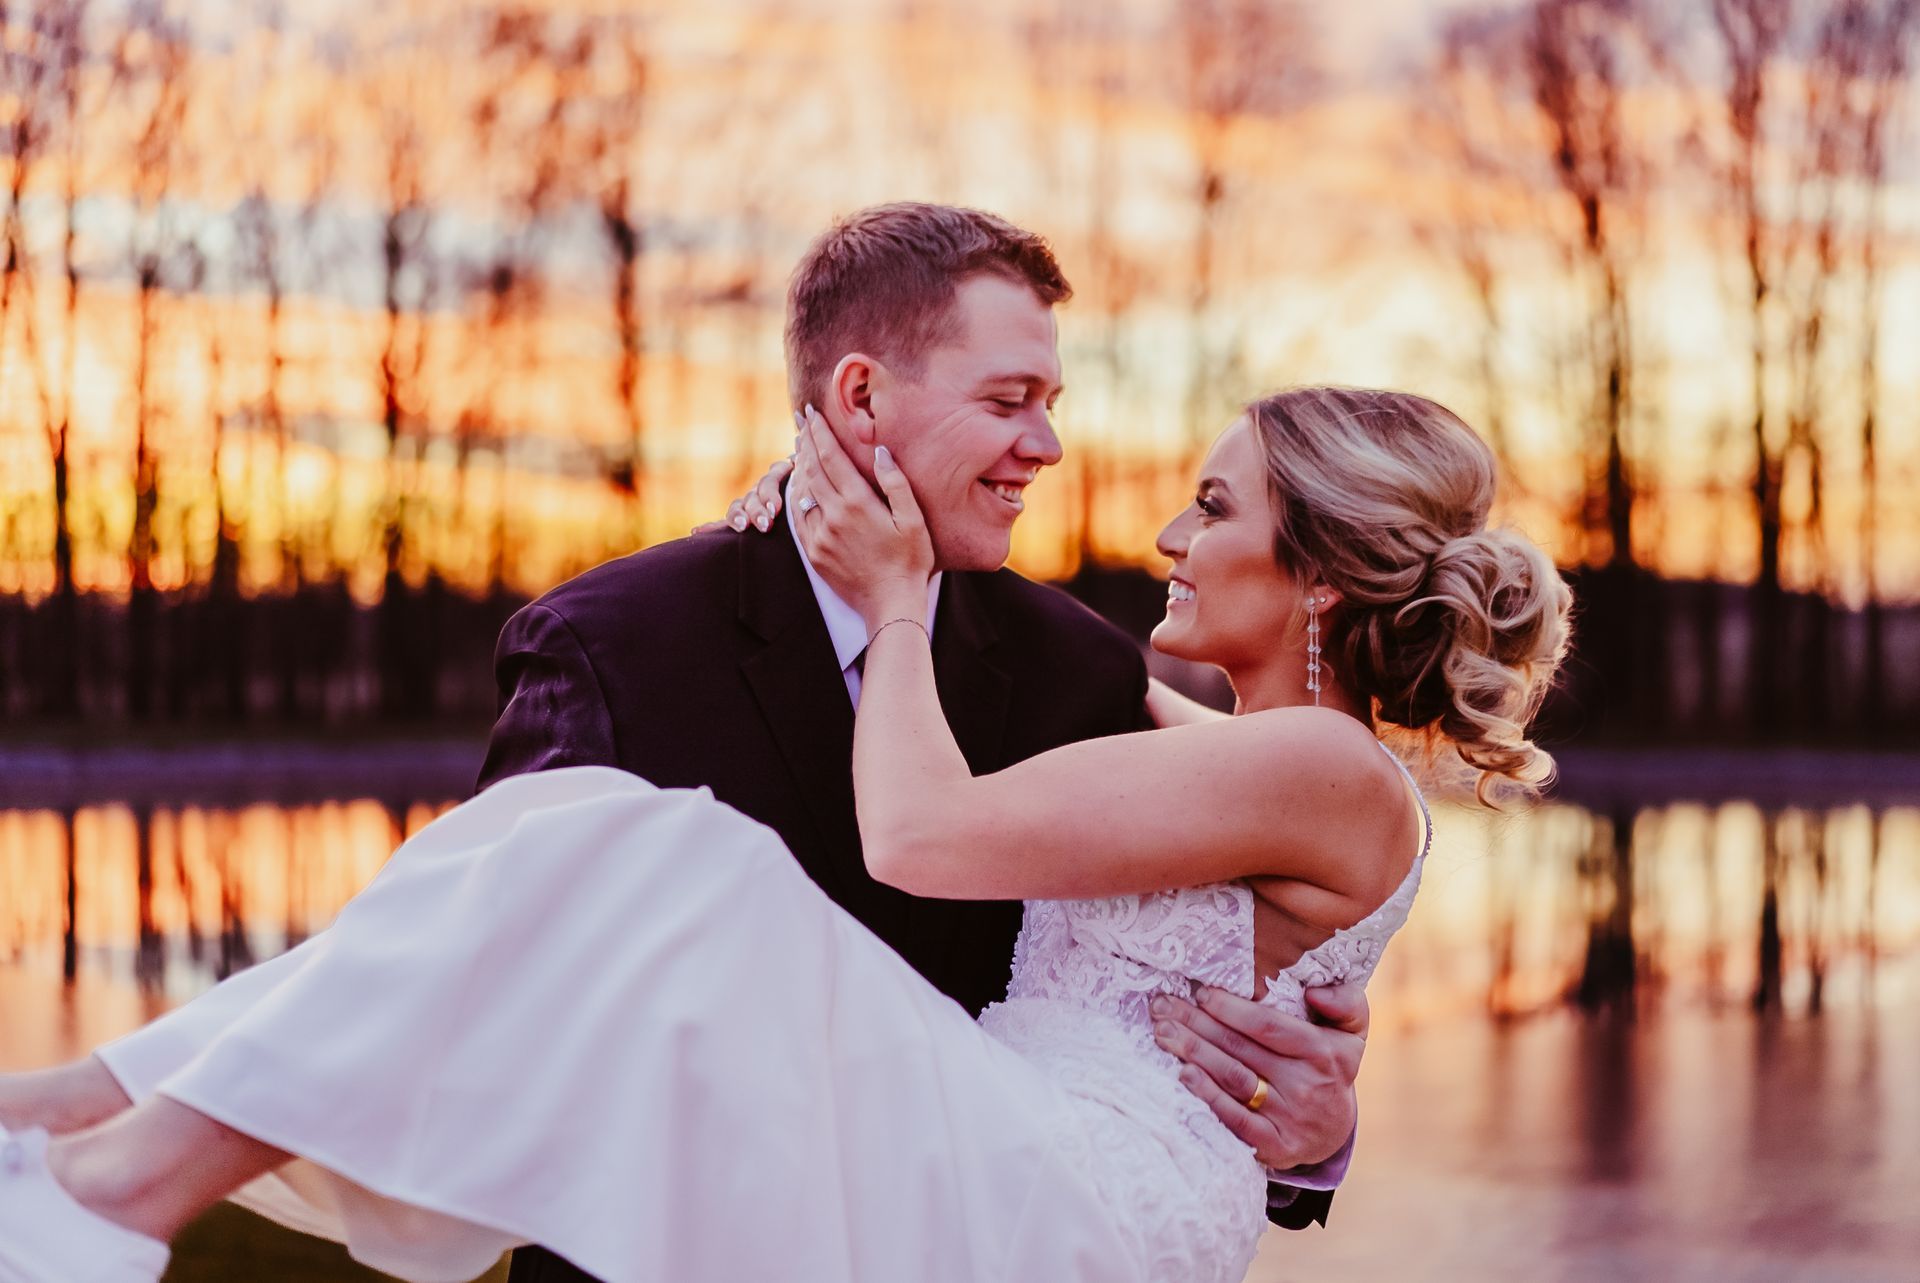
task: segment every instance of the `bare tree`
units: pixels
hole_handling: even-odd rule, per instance
[[[261,52],[262,74],[237,86],[244,96],[235,105],[237,117],[249,120],[248,135],[255,145],[236,148],[233,161],[244,175],[244,194],[230,215],[240,279],[257,285],[262,295],[264,348],[261,397],[253,417],[265,426],[274,441],[275,469],[280,479],[280,580],[284,591],[298,592],[302,565],[291,528],[286,488],[290,449],[288,422],[284,403],[286,270],[282,259],[285,239],[280,204],[268,186],[267,167],[285,141],[272,135],[270,78],[286,71],[282,56],[286,43],[284,10],[278,0],[265,0],[258,27],[266,46]]]
[[[165,0],[138,0],[129,7],[113,50],[115,79],[131,110],[132,132],[128,157],[134,206],[127,255],[135,292],[133,523],[129,542],[128,703],[135,717],[151,717],[157,712],[154,662],[156,657],[158,596],[152,573],[156,549],[154,520],[159,498],[159,456],[154,436],[164,414],[157,377],[160,360],[159,313],[182,247],[178,213],[171,199],[188,96],[189,47],[186,32],[169,12]]]
[[[617,343],[612,392],[624,427],[623,441],[607,463],[613,487],[631,496],[636,536],[645,520],[648,458],[644,385],[647,317],[643,304],[642,277],[648,246],[646,219],[639,203],[644,190],[642,141],[647,109],[651,57],[646,29],[638,18],[623,16],[599,27],[594,44],[589,97],[582,146],[595,209],[608,254],[609,316]]]
[[[1635,379],[1643,348],[1637,335],[1634,269],[1644,254],[1645,202],[1656,158],[1653,141],[1634,131],[1627,114],[1630,94],[1665,73],[1664,34],[1635,0],[1533,0],[1520,10],[1488,9],[1454,18],[1434,71],[1447,92],[1437,95],[1427,120],[1453,154],[1491,177],[1506,171],[1518,189],[1537,193],[1538,236],[1573,288],[1569,334],[1547,337],[1548,384],[1563,407],[1582,472],[1573,523],[1582,540],[1581,560],[1596,573],[1582,587],[1593,609],[1582,647],[1605,682],[1602,706],[1637,724],[1663,713],[1663,700],[1637,674],[1664,669],[1653,655],[1665,638],[1653,635],[1638,599],[1644,588],[1635,556],[1635,508],[1640,486],[1631,436],[1646,413]],[[1450,232],[1447,243],[1482,299],[1483,358],[1491,364],[1498,323],[1493,247],[1473,223],[1486,216],[1468,208],[1466,230]],[[1489,123],[1487,138],[1461,127],[1476,116]]]
[[[439,284],[429,242],[437,214],[429,171],[435,138],[422,83],[409,66],[411,50],[441,36],[437,27],[406,25],[388,34],[384,56],[367,85],[374,120],[381,204],[378,228],[381,334],[376,381],[385,447],[385,490],[376,535],[382,572],[382,591],[376,622],[381,710],[388,717],[417,716],[429,710],[434,696],[427,675],[415,661],[429,642],[407,619],[408,589],[405,573],[424,450],[424,389],[422,377],[429,346],[429,314]]]
[[[1748,677],[1749,714],[1764,732],[1778,723],[1773,697],[1779,667],[1778,646],[1782,600],[1781,569],[1783,459],[1769,413],[1771,353],[1769,330],[1775,284],[1769,222],[1763,210],[1763,160],[1769,140],[1770,90],[1775,64],[1786,42],[1793,17],[1793,0],[1713,0],[1712,13],[1726,71],[1723,106],[1732,147],[1723,165],[1723,179],[1740,218],[1750,342],[1752,474],[1751,489],[1758,528],[1758,567],[1750,630]]]
[[[1132,379],[1132,364],[1125,359],[1128,315],[1147,285],[1147,271],[1130,251],[1118,225],[1126,194],[1122,119],[1140,79],[1135,60],[1145,34],[1124,10],[1058,1],[1032,10],[1022,30],[1035,99],[1032,116],[1053,126],[1038,132],[1038,143],[1046,149],[1036,167],[1040,181],[1048,184],[1048,202],[1073,210],[1079,221],[1078,265],[1073,272],[1076,311],[1097,317],[1087,358],[1075,359],[1075,369],[1092,371],[1091,377],[1074,379],[1075,395],[1063,404],[1063,414],[1071,420],[1118,423]],[[1110,447],[1092,434],[1076,443],[1067,463],[1078,486],[1071,523],[1066,532],[1065,562],[1078,567],[1098,559],[1102,504],[1111,501],[1117,477]]]
[[[1435,61],[1420,81],[1416,100],[1414,142],[1440,162],[1446,202],[1440,215],[1415,221],[1414,236],[1457,269],[1473,303],[1477,329],[1473,356],[1474,376],[1485,405],[1477,424],[1505,466],[1508,484],[1523,485],[1524,475],[1515,465],[1508,426],[1509,396],[1500,350],[1507,331],[1503,312],[1502,243],[1515,231],[1498,211],[1500,206],[1526,202],[1530,194],[1513,161],[1524,152],[1499,99],[1500,86],[1477,61],[1476,50],[1488,37],[1484,15],[1468,12],[1451,16],[1439,33]]]
[[[1908,87],[1914,44],[1920,33],[1920,0],[1886,0],[1877,6],[1861,0],[1844,0],[1835,21],[1845,46],[1857,52],[1851,65],[1856,74],[1840,89],[1849,103],[1855,126],[1854,172],[1866,196],[1859,238],[1859,352],[1857,377],[1860,401],[1859,436],[1863,495],[1859,534],[1865,598],[1865,653],[1862,666],[1861,701],[1867,733],[1878,735],[1888,727],[1884,694],[1887,685],[1886,614],[1878,577],[1880,497],[1879,432],[1881,317],[1881,250],[1886,231],[1885,196],[1888,177],[1889,139],[1896,105]]]
[[[52,639],[40,691],[43,710],[56,717],[76,716],[81,706],[77,596],[71,504],[72,355],[76,340],[77,278],[73,255],[76,233],[82,83],[89,0],[0,0],[0,31],[23,33],[25,40],[9,40],[0,57],[0,82],[15,105],[5,133],[11,165],[0,270],[0,364],[6,360],[5,333],[17,299],[22,300],[22,330],[41,407],[51,474],[54,580],[51,607]],[[57,147],[64,161],[65,233],[62,243],[63,277],[67,288],[66,378],[58,381],[47,368],[33,302],[34,283],[25,241],[24,196],[38,163]],[[56,380],[61,388],[57,404],[52,391]]]
[[[50,47],[52,35],[47,14],[19,0],[0,0],[0,35],[7,37],[0,47],[0,92],[7,106],[0,113],[0,138],[4,138],[9,163],[5,213],[0,215],[0,380],[6,375],[5,362],[10,349],[5,339],[17,298],[28,297],[26,324],[31,325],[31,261],[26,239],[25,212],[26,193],[47,144],[53,123],[48,91],[56,55]]]
[[[480,367],[456,422],[459,505],[454,524],[464,528],[470,520],[471,450],[477,439],[494,445],[501,480],[488,538],[487,593],[498,593],[505,582],[508,556],[506,482],[509,443],[501,425],[500,406],[506,373],[538,371],[541,361],[539,316],[545,287],[545,243],[561,213],[579,194],[576,104],[594,47],[594,25],[530,8],[512,7],[486,12],[479,35],[480,82],[468,113],[473,148],[503,222],[470,274],[468,289],[480,312],[469,349],[470,364]]]
[[[1632,408],[1633,321],[1628,272],[1632,248],[1624,240],[1644,190],[1644,176],[1623,116],[1634,54],[1650,37],[1649,27],[1628,0],[1537,0],[1528,16],[1524,47],[1534,104],[1546,129],[1553,177],[1574,216],[1573,259],[1592,292],[1589,344],[1594,400],[1585,417],[1590,427],[1586,458],[1597,461],[1601,472],[1589,482],[1582,527],[1604,535],[1608,567],[1624,572],[1634,567],[1633,526],[1635,483],[1629,467],[1626,437]]]
[[[1813,559],[1816,616],[1813,626],[1802,631],[1791,689],[1798,697],[1798,721],[1804,725],[1824,720],[1833,709],[1828,610],[1832,586],[1826,526],[1826,408],[1837,401],[1829,353],[1837,332],[1834,297],[1854,256],[1848,253],[1848,237],[1871,235],[1853,208],[1852,189],[1868,178],[1861,171],[1866,136],[1880,126],[1871,117],[1881,95],[1855,86],[1872,83],[1882,35],[1873,5],[1866,0],[1841,0],[1818,17],[1799,80],[1798,128],[1787,156],[1794,202],[1780,235],[1779,298],[1785,329],[1785,428],[1779,454],[1781,490],[1798,475],[1805,478],[1804,512],[1788,513],[1780,495],[1782,534],[1793,524]],[[1856,389],[1870,403],[1875,393],[1870,384]]]
[[[1874,544],[1878,458],[1879,245],[1884,234],[1885,136],[1894,102],[1904,85],[1915,20],[1913,0],[1838,0],[1814,10],[1793,0],[1714,0],[1713,23],[1725,76],[1722,107],[1724,143],[1717,173],[1739,217],[1749,339],[1751,494],[1757,530],[1757,569],[1750,620],[1746,703],[1760,733],[1779,733],[1795,714],[1801,723],[1822,717],[1830,707],[1827,602],[1826,450],[1839,367],[1834,356],[1836,293],[1850,274],[1860,277],[1859,353],[1847,378],[1860,402],[1865,509],[1862,546]],[[1806,629],[1790,630],[1783,579],[1785,552],[1795,539],[1806,546],[1814,567],[1813,620]],[[1869,586],[1867,678],[1870,693],[1885,676],[1877,585]],[[1786,203],[1769,198],[1776,187],[1792,194]],[[1804,639],[1794,655],[1787,650],[1793,636]],[[1780,695],[1797,691],[1798,705]],[[1790,510],[1790,495],[1806,496]]]
[[[1302,8],[1280,0],[1190,0],[1175,7],[1173,42],[1180,60],[1192,155],[1192,241],[1188,288],[1191,349],[1184,447],[1194,454],[1203,448],[1223,389],[1235,385],[1241,340],[1236,328],[1223,324],[1216,301],[1223,229],[1236,178],[1232,152],[1235,129],[1245,117],[1273,116],[1297,104],[1311,84],[1312,30]]]

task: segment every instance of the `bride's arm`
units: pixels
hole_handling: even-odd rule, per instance
[[[1389,895],[1403,869],[1350,855],[1385,848],[1406,806],[1403,785],[1362,726],[1331,710],[1291,709],[1066,745],[995,773],[973,777],[944,719],[935,690],[929,644],[920,628],[899,624],[884,628],[869,648],[854,750],[856,800],[867,865],[877,879],[916,895],[954,899],[1078,898],[1138,893],[1260,874],[1294,880],[1292,907],[1312,921],[1351,922]]]

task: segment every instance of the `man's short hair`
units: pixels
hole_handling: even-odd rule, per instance
[[[915,202],[900,202],[865,208],[843,219],[814,241],[795,269],[789,286],[785,338],[790,390],[795,406],[824,401],[824,383],[845,354],[862,350],[882,359],[907,378],[920,376],[929,350],[952,336],[957,288],[967,278],[990,272],[1027,285],[1049,306],[1065,301],[1072,292],[1046,240],[995,215],[975,209]]]

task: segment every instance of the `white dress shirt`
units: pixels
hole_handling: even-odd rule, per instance
[[[862,683],[861,672],[854,666],[869,642],[865,621],[856,609],[844,601],[815,569],[799,536],[798,523],[802,518],[788,502],[785,509],[789,514],[789,527],[808,579],[826,625],[853,707],[858,708]],[[943,572],[936,572],[929,581],[926,620],[929,637],[932,631]]]

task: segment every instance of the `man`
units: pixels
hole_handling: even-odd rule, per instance
[[[936,550],[931,634],[942,707],[973,770],[986,773],[1071,741],[1144,727],[1145,667],[1132,642],[1069,599],[1002,569],[1026,485],[1062,454],[1049,417],[1062,385],[1053,310],[1071,291],[1042,238],[980,211],[902,203],[865,210],[829,230],[807,251],[790,284],[786,341],[792,404],[818,406],[837,435],[857,453],[885,443],[913,485]],[[561,586],[517,614],[503,631],[495,659],[503,703],[478,785],[525,771],[589,764],[618,766],[666,787],[700,787],[775,830],[814,880],[932,982],[973,1012],[1004,994],[1020,906],[921,900],[876,883],[864,870],[849,767],[865,637],[862,619],[817,578],[782,516],[759,531],[707,533],[605,564]],[[1271,1198],[1275,1222],[1294,1227],[1320,1220],[1343,1169],[1354,1120],[1352,1089],[1366,1017],[1364,999],[1331,1002],[1345,1028],[1309,1027],[1225,994],[1209,996],[1206,1011],[1176,1003],[1164,1014],[1165,1044],[1206,1073],[1208,1104],[1274,1168],[1291,1170]],[[550,1283],[587,1277],[549,1252],[516,1252],[512,1283]]]

